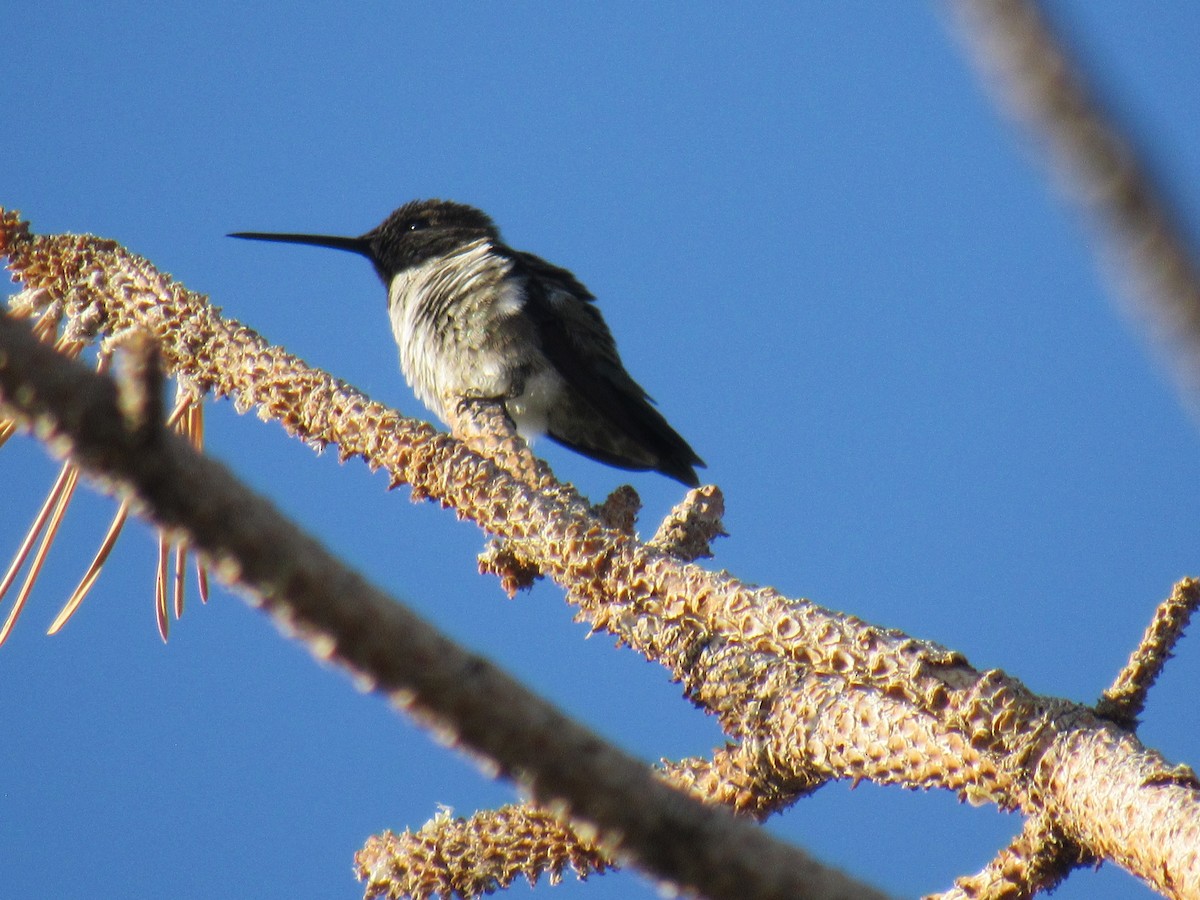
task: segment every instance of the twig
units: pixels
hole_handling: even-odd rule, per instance
[[[371,838],[355,858],[360,877],[369,882],[367,896],[408,897],[476,897],[508,887],[522,874],[533,886],[545,872],[553,885],[569,867],[582,879],[613,867],[611,859],[592,843],[582,841],[574,831],[548,813],[524,803],[478,812],[466,818],[454,818],[445,810],[420,829],[397,835],[389,832]]]
[[[980,873],[957,879],[955,888],[941,894],[929,896],[926,900],[1023,900],[1045,891],[1053,891],[1073,869],[1094,861],[1072,841],[1064,837],[1058,828],[1039,815],[1027,819],[1021,832]]]
[[[711,545],[713,540],[726,535],[721,519],[724,514],[724,498],[719,488],[710,485],[690,490],[684,500],[670,511],[649,543],[677,558],[688,562],[712,556]]]
[[[1097,706],[1098,713],[1126,728],[1133,729],[1144,708],[1148,692],[1160,675],[1176,644],[1183,635],[1192,615],[1200,604],[1200,582],[1195,579],[1184,579],[1175,585],[1171,595],[1159,605],[1139,645],[1134,651],[1111,687],[1105,690]]]
[[[949,7],[956,13],[977,63],[1005,106],[1016,113],[1033,131],[1054,169],[1099,223],[1115,256],[1104,265],[1128,282],[1129,292],[1162,344],[1173,353],[1172,363],[1194,402],[1200,398],[1200,268],[1178,218],[1138,157],[1133,144],[1104,109],[1096,93],[1032,0],[948,0]]]

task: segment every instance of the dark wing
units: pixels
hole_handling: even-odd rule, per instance
[[[512,275],[525,278],[527,286],[527,314],[536,327],[545,355],[570,387],[571,400],[552,411],[548,424],[548,435],[560,443],[610,465],[631,469],[655,469],[692,487],[699,483],[693,466],[704,466],[703,461],[652,405],[649,396],[627,373],[618,355],[615,342],[590,293],[568,270],[557,267],[534,255],[505,249],[513,264]]]

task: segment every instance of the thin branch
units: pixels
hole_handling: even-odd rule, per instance
[[[1194,402],[1200,397],[1200,267],[1182,226],[1129,140],[1105,109],[1082,71],[1032,0],[946,0],[956,15],[976,63],[1002,103],[1028,125],[1055,171],[1096,219],[1108,241],[1112,259],[1104,259],[1105,267],[1127,280],[1130,294],[1161,343],[1172,353],[1174,366]]]
[[[979,873],[958,879],[955,888],[944,893],[930,896],[925,900],[1024,900],[1044,891],[1053,891],[1073,869],[1095,862],[1078,845],[1063,836],[1060,830],[1040,815],[1027,820],[1020,834],[1007,846]]]
[[[1143,711],[1149,691],[1161,673],[1176,644],[1182,637],[1192,615],[1200,604],[1200,580],[1184,579],[1175,585],[1171,595],[1157,607],[1154,616],[1141,641],[1110,688],[1106,689],[1097,707],[1098,713],[1124,727],[1132,729]]]
[[[484,891],[508,886],[521,874],[534,884],[542,873],[549,872],[552,882],[569,866],[581,879],[615,864],[593,841],[588,841],[543,810],[527,803],[478,812],[469,817],[453,819],[443,812],[418,830],[395,835],[390,831],[371,837],[355,857],[359,873],[373,886],[368,895],[395,897],[457,896],[474,898]],[[775,777],[767,763],[746,745],[719,749],[712,760],[689,759],[678,763],[664,762],[660,775],[668,782],[710,803],[717,802],[734,810],[761,819],[823,783],[823,779],[799,780],[788,795],[771,794]]]
[[[679,559],[688,562],[712,556],[711,544],[715,539],[726,535],[721,519],[724,514],[724,497],[717,486],[704,486],[689,491],[684,500],[671,510],[651,539],[650,544]]]
[[[782,782],[778,768],[769,757],[769,748],[749,736],[744,742],[716,749],[711,759],[690,758],[677,762],[663,761],[664,775],[669,781],[710,802],[718,802],[738,812],[762,820],[794,803],[799,797],[808,795],[827,782],[827,777],[816,769],[792,771],[789,782]]]
[[[467,818],[454,818],[445,810],[418,830],[395,834],[387,832],[371,838],[355,858],[360,877],[368,883],[367,897],[409,898],[440,897],[476,897],[508,887],[522,874],[532,886],[546,873],[551,884],[559,882],[564,871],[571,869],[581,879],[607,870],[614,864],[594,843],[582,841],[577,834],[549,813],[524,803],[478,812]]]

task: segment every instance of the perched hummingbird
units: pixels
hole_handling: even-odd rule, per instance
[[[506,245],[491,218],[474,207],[443,200],[415,200],[400,207],[378,226],[360,237],[244,232],[229,235],[238,238],[315,245],[354,252],[368,258],[388,290],[388,309],[403,373],[418,398],[446,423],[453,417],[455,403],[476,399],[501,402],[520,434],[528,439],[543,434],[576,451],[617,468],[656,470],[692,487],[699,483],[694,468],[705,464],[653,406],[647,394],[624,369],[610,331],[588,291],[569,271]]]

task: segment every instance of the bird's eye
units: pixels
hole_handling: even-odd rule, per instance
[[[424,230],[430,226],[430,223],[426,220],[414,220],[409,223],[409,231],[415,231]]]

